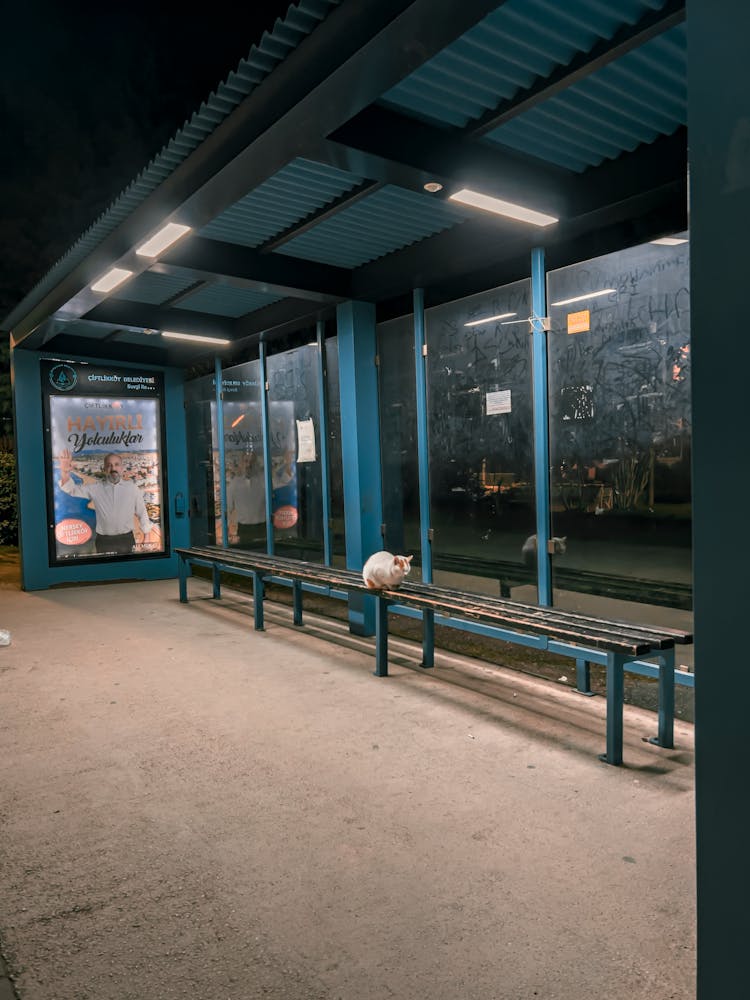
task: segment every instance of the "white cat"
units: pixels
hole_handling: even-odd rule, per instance
[[[363,579],[368,589],[392,589],[398,587],[402,582],[404,577],[410,572],[412,556],[395,555],[384,550],[376,552],[368,558],[364,565],[362,572]]]
[[[537,557],[537,536],[534,534],[527,538],[522,547],[522,557],[525,564],[531,566],[536,565]],[[553,536],[550,540],[553,544],[554,554],[562,554],[566,552],[566,546],[567,536]]]

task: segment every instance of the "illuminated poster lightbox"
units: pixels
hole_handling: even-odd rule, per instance
[[[50,566],[58,566],[72,562],[132,559],[164,554],[168,545],[166,512],[163,500],[166,488],[163,458],[163,374],[147,370],[107,368],[87,364],[46,360],[41,363],[44,404],[47,475],[48,526]]]

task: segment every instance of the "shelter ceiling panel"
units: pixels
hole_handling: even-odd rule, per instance
[[[161,304],[184,291],[196,280],[189,276],[167,275],[146,271],[128,280],[125,284],[111,293],[111,297],[129,301],[153,304]]]
[[[280,301],[281,297],[221,283],[217,283],[200,289],[175,304],[175,308],[236,318],[276,302]]]
[[[508,0],[418,69],[383,95],[383,101],[405,112],[452,126],[462,128],[502,102],[510,99],[529,87],[540,77],[547,77],[555,70],[568,64],[576,55],[587,52],[597,43],[612,38],[623,25],[634,24],[649,11],[663,7],[668,0],[549,0]]]
[[[471,213],[435,198],[391,185],[387,185],[285,243],[273,252],[348,268],[354,268],[458,225],[471,217]]]
[[[259,246],[361,184],[364,178],[332,166],[301,158],[297,158],[219,215],[199,231],[199,235],[216,240],[254,248]]]
[[[630,52],[487,134],[486,139],[579,172],[654,140],[661,135],[669,135],[687,122],[686,45],[686,28],[682,23]]]

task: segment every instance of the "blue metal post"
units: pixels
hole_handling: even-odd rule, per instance
[[[623,747],[624,674],[624,656],[618,653],[608,652],[606,668],[606,698],[607,702],[606,723],[606,753],[599,757],[606,763],[617,766],[622,765]]]
[[[261,338],[259,348],[261,391],[261,408],[265,485],[267,553],[270,555],[274,553],[274,542],[272,512],[272,470],[268,389],[267,356],[267,347],[265,341]]]
[[[215,356],[215,380],[217,435],[219,458],[220,500],[221,522],[221,543],[224,548],[228,547],[227,507],[226,486],[225,451],[223,406],[222,369],[220,356]]]
[[[338,306],[337,313],[341,406],[341,429],[346,549],[346,564],[348,569],[361,570],[365,560],[374,552],[381,549],[382,497],[380,451],[380,429],[376,359],[375,307],[370,303],[349,301]],[[354,593],[349,600],[350,630],[356,634],[373,635],[375,627],[374,597]]]
[[[432,537],[430,513],[429,460],[426,362],[426,343],[424,309],[424,289],[414,289],[413,296],[415,361],[417,438],[418,448],[418,471],[420,510],[420,535],[422,582],[429,583],[433,582],[432,559]],[[423,615],[423,668],[434,667],[434,613],[424,610]]]
[[[531,255],[532,306],[533,392],[535,479],[538,591],[538,604],[545,606],[552,606],[552,586],[550,558],[547,549],[550,533],[549,442],[549,421],[547,355],[547,339],[542,320],[546,315],[546,298],[544,252],[543,248],[534,248]]]
[[[324,559],[325,565],[332,566],[331,511],[330,482],[330,468],[328,444],[327,401],[327,376],[324,333],[325,325],[323,321],[318,321],[316,329],[318,352],[319,414],[321,465],[322,497],[323,535]]]

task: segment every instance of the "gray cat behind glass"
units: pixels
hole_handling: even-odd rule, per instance
[[[363,579],[368,589],[392,589],[400,586],[404,577],[410,572],[412,556],[395,555],[387,551],[383,550],[372,554],[365,563],[362,572]]]
[[[524,563],[528,566],[535,566],[537,561],[537,536],[534,534],[527,538],[522,547],[522,556]],[[562,554],[566,552],[566,546],[567,536],[553,536],[550,540],[553,544],[554,554]]]

